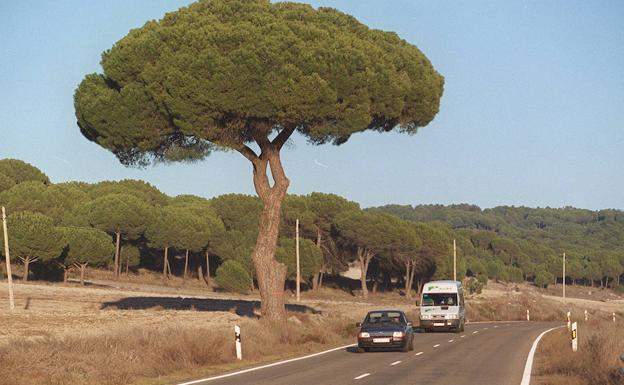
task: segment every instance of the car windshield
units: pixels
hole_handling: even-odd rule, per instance
[[[456,293],[429,293],[423,295],[422,306],[457,306],[458,302]]]
[[[393,323],[398,324],[404,324],[403,318],[401,312],[370,312],[367,316],[364,323],[371,324]]]

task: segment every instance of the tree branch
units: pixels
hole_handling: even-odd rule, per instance
[[[243,144],[235,149],[250,161],[255,164],[259,159],[258,155],[249,147]]]
[[[295,125],[291,125],[284,128],[283,128],[281,132],[276,136],[271,143],[275,148],[279,151],[285,143],[293,133],[296,127]]]

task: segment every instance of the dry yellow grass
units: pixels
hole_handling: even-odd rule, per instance
[[[0,347],[0,361],[4,367],[11,369],[6,376],[0,377],[0,385],[15,385],[99,384],[118,385],[140,382],[147,383],[159,383],[166,380],[180,379],[209,372],[224,364],[235,363],[233,331],[228,328],[208,328],[197,326],[193,327],[170,327],[150,329],[142,329],[121,327],[114,331],[84,334],[77,331],[75,335],[60,337],[50,337],[36,341],[12,340]],[[241,364],[247,365],[290,355],[313,351],[332,344],[344,343],[352,340],[354,331],[351,322],[342,319],[309,315],[290,315],[298,318],[298,322],[287,322],[277,327],[258,320],[243,319],[241,325],[244,342],[243,348],[244,360]]]
[[[582,322],[578,323],[578,352],[572,352],[569,333],[565,328],[554,331],[546,335],[540,343],[537,352],[533,378],[533,383],[542,385],[624,385],[624,376],[619,374],[618,370],[622,365],[619,359],[620,354],[624,353],[624,330],[622,323],[617,324],[606,320],[594,320],[587,323]]]

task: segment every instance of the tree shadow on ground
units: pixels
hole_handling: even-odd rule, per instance
[[[244,300],[212,299],[173,297],[127,297],[116,301],[106,302],[102,303],[100,309],[139,310],[152,309],[177,310],[185,310],[221,312],[232,312],[245,317],[257,318],[260,311],[260,302],[253,300],[248,301]],[[315,309],[304,305],[286,304],[286,310],[292,312],[318,314],[322,312]]]

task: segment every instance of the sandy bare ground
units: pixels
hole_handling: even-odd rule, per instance
[[[0,344],[5,343],[13,337],[24,337],[30,339],[39,339],[45,337],[62,337],[78,333],[85,334],[99,334],[113,332],[121,326],[147,329],[152,328],[197,326],[220,328],[230,328],[244,317],[257,317],[260,299],[257,294],[243,295],[213,292],[201,287],[166,286],[133,282],[117,282],[105,280],[92,280],[90,286],[83,286],[73,283],[66,285],[58,283],[14,283],[16,309],[12,314],[9,310],[8,289],[6,281],[0,283]],[[300,303],[295,303],[292,293],[287,294],[288,309],[292,314],[305,313],[321,316],[334,315],[359,320],[370,310],[382,307],[400,309],[415,315],[417,308],[414,301],[395,293],[379,293],[367,300],[336,290],[322,290],[316,293],[304,292]],[[481,303],[496,300],[517,304],[523,295],[530,295],[533,301],[548,300],[563,302],[560,297],[548,295],[529,285],[505,285],[491,282],[481,295],[469,297],[468,302]],[[590,311],[605,313],[624,312],[624,298],[607,294],[599,301],[578,298],[568,298],[566,303],[579,309],[586,308]],[[576,293],[570,290],[571,297]]]
[[[8,286],[6,282],[0,282],[0,344],[5,343],[12,338],[23,337],[34,340],[46,337],[61,337],[78,333],[82,334],[114,332],[119,327],[155,328],[197,326],[221,328],[230,328],[244,317],[257,317],[260,298],[256,295],[238,295],[210,292],[205,289],[156,286],[132,283],[97,281],[97,285],[83,287],[76,284],[14,283],[15,311],[9,312]],[[378,296],[373,303],[331,291],[319,294],[315,299],[306,295],[298,305],[290,295],[287,309],[294,314],[307,313],[323,316],[331,313],[355,319],[361,318],[367,311],[384,306],[410,311],[415,309],[413,302],[405,300],[397,303],[397,295]],[[110,283],[116,287],[103,286]]]

